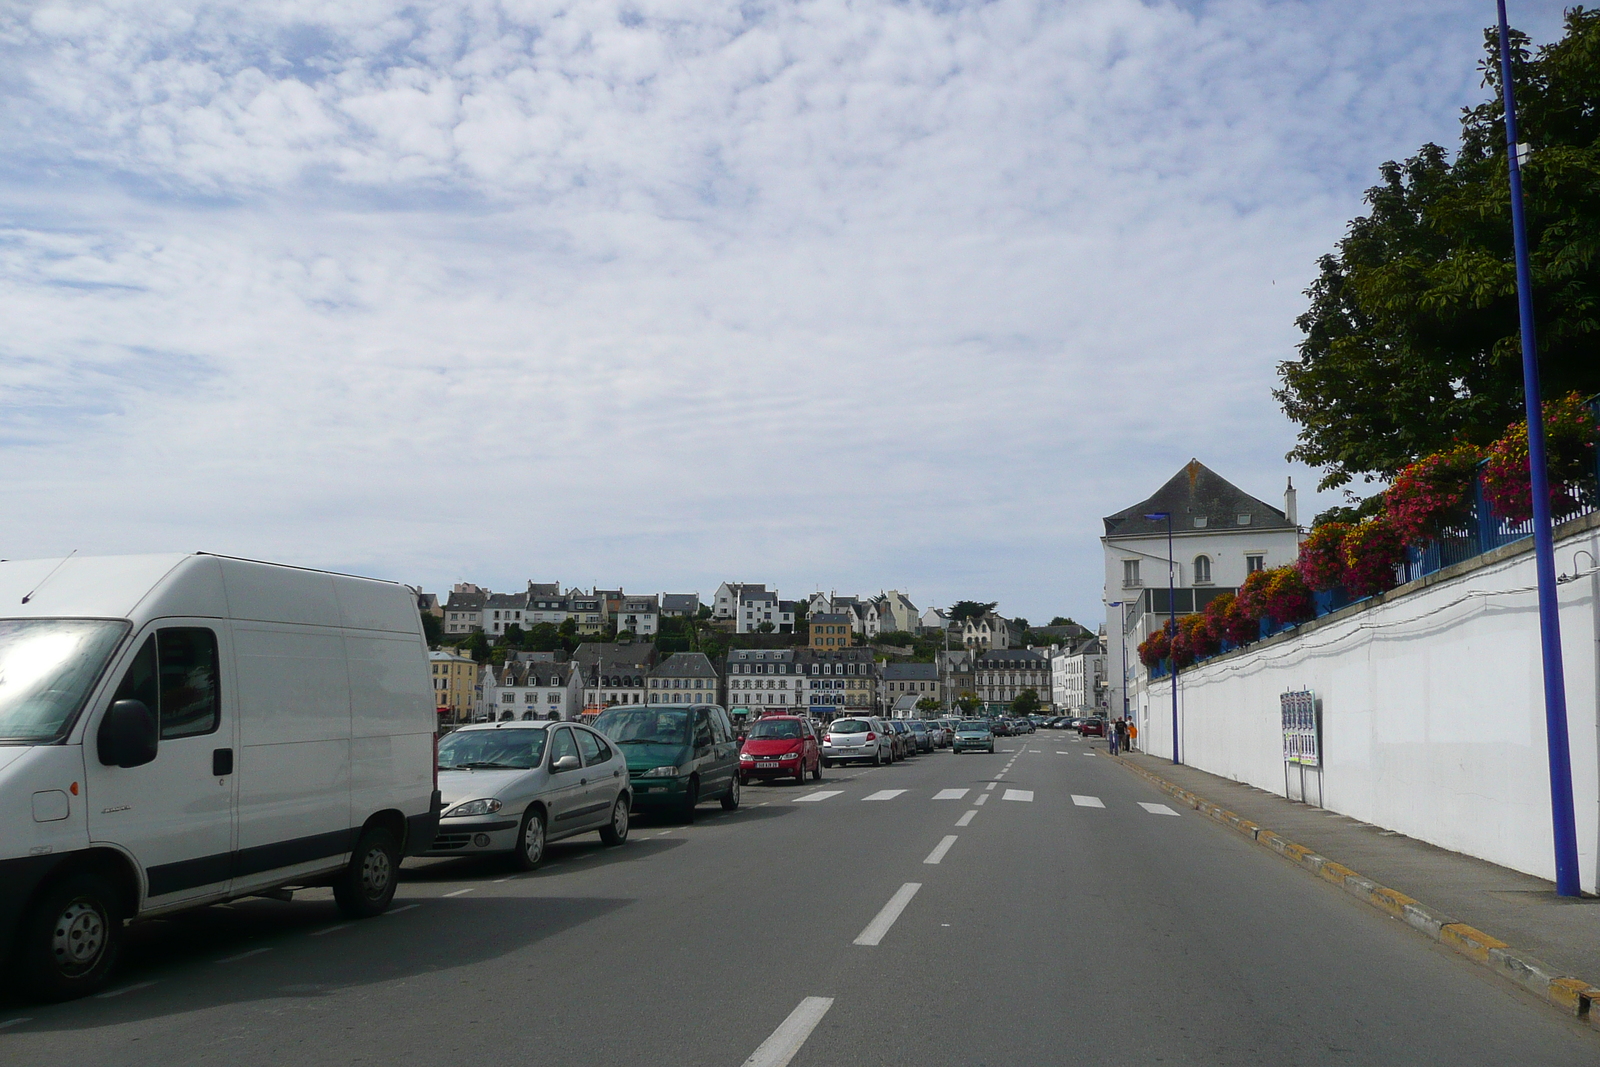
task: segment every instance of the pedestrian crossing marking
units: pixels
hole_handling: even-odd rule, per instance
[[[1002,799],[1006,801],[1032,802],[1034,799],[1034,792],[1030,790],[1008,789],[1004,793]]]
[[[821,790],[802,796],[794,798],[794,802],[798,803],[803,802],[816,802],[825,800],[838,795],[842,795],[843,790]]]
[[[863,798],[864,801],[885,801],[893,799],[906,792],[906,789],[885,789],[876,792]]]
[[[1181,814],[1164,804],[1148,802],[1139,802],[1139,806],[1151,814],[1173,816],[1177,817]]]
[[[1104,808],[1105,806],[1101,799],[1095,796],[1091,796],[1072,794],[1071,798],[1074,804],[1081,807]]]
[[[933,798],[935,800],[960,800],[964,798],[970,790],[963,788],[947,788],[939,791]]]

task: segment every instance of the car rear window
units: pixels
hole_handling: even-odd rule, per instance
[[[839,734],[853,734],[870,732],[870,724],[860,720],[839,720],[830,724],[828,728],[830,733]]]

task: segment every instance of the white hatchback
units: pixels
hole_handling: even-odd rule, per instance
[[[822,766],[826,768],[837,762],[864,761],[876,766],[893,762],[893,739],[882,722],[872,717],[850,717],[838,719],[828,724],[822,748]]]

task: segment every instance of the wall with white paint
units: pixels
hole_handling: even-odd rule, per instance
[[[1329,810],[1541,877],[1554,878],[1544,703],[1534,563],[1525,541],[1261,643],[1190,668],[1179,679],[1179,743],[1183,763],[1280,794],[1285,791],[1279,694],[1308,687],[1321,699],[1324,768],[1307,774],[1307,793]],[[1586,890],[1600,891],[1600,747],[1597,690],[1600,686],[1600,515],[1558,529],[1557,574],[1578,576],[1558,586],[1582,884]],[[1135,695],[1140,747],[1156,756],[1172,753],[1171,691],[1167,680],[1157,680]],[[1292,769],[1289,791],[1299,799],[1299,771]]]

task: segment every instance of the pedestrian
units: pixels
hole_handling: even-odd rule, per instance
[[[1136,723],[1132,720],[1128,720],[1127,733],[1128,731],[1128,747],[1130,751],[1135,747],[1135,743],[1137,739],[1137,728]]]
[[[1114,756],[1118,754],[1118,728],[1120,720],[1110,722],[1106,733],[1110,755]]]

